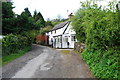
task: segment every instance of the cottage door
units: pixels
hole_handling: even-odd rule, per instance
[[[54,46],[56,49],[56,38],[54,42]]]
[[[60,38],[60,43],[62,49],[62,35]]]
[[[65,48],[69,48],[69,46],[68,37],[66,37],[66,43],[67,47]]]

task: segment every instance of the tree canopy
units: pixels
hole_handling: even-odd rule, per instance
[[[119,74],[118,67],[119,52],[120,48],[120,25],[120,21],[118,17],[118,10],[115,9],[114,2],[110,2],[108,8],[103,8],[97,5],[94,1],[88,2],[88,0],[86,2],[82,2],[82,7],[80,8],[72,19],[72,23],[73,29],[74,29],[76,33],[76,37],[79,42],[81,43],[85,43],[86,47],[85,51],[82,54],[83,59],[84,59],[89,66],[91,70],[95,76],[95,77],[100,78],[117,78],[119,77],[118,72]]]
[[[9,2],[3,2],[2,5],[2,18],[13,18],[14,16],[14,12],[11,10],[15,7],[12,7],[13,4]]]
[[[37,11],[35,11],[33,17],[31,14],[28,8],[25,8],[23,12],[19,15],[13,14],[15,13],[11,10],[15,7],[12,7],[13,4],[11,2],[5,3],[7,2],[3,2],[2,5],[2,19],[3,17],[2,21],[3,25],[2,24],[3,28],[2,26],[3,35],[9,34],[11,33],[16,34],[20,34],[26,31],[34,30],[38,30],[39,32],[40,28],[46,27],[45,26],[45,22],[43,17],[41,13],[39,11],[37,14]]]
[[[11,6],[14,4],[7,2],[3,2],[2,5],[2,24],[3,28],[2,26],[3,31],[2,29],[4,35],[5,34],[6,34],[11,32],[14,19],[14,12],[12,11],[13,7]]]

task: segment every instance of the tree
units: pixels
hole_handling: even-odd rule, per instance
[[[33,29],[33,27],[34,21],[28,8],[25,8],[23,12],[21,13],[22,14],[17,17],[18,21],[18,24],[17,25],[19,28],[18,32],[21,33],[25,31],[28,31]]]
[[[37,11],[35,9],[33,17],[35,20],[37,13]]]
[[[24,10],[25,14],[29,17],[33,17],[32,16],[28,8],[25,8]]]
[[[50,18],[47,18],[47,21],[50,21]]]
[[[118,18],[118,11],[114,9],[114,5],[113,4],[111,4],[115,2],[111,2],[109,6],[106,6],[110,8],[102,8],[100,7],[96,4],[91,4],[95,2],[92,1],[92,3],[87,0],[84,4],[84,2],[82,3],[82,7],[79,9],[75,15],[72,20],[73,29],[75,30],[77,39],[80,43],[84,42],[86,46],[86,47],[83,53],[82,54],[83,59],[85,60],[90,67],[91,71],[94,73],[95,77],[100,78],[118,78],[119,76],[119,64],[117,61],[119,60],[120,42],[120,34],[119,29],[120,31],[120,26]]]
[[[3,28],[2,32],[3,30],[3,35],[9,34],[11,33],[16,34],[20,34],[27,31],[34,30],[41,30],[39,29],[45,27],[45,22],[43,17],[41,13],[39,12],[38,14],[36,10],[35,10],[33,18],[28,8],[25,8],[23,12],[19,15],[15,16],[14,12],[11,10],[15,7],[12,7],[12,3],[8,2],[10,3],[3,3],[2,6],[2,17],[3,17],[2,21],[3,25],[2,30]]]
[[[3,2],[2,5],[2,16],[3,20],[5,18],[13,18],[14,16],[14,12],[11,10],[15,7],[12,7],[13,4],[10,2]]]
[[[52,23],[52,21],[46,21],[45,24],[45,26],[50,26],[54,27]]]
[[[62,18],[60,14],[58,15],[57,16],[57,20],[60,21],[61,21]]]
[[[2,24],[3,28],[2,26],[3,31],[2,29],[3,33],[3,35],[4,35],[12,33],[17,34],[24,32],[22,31],[27,31],[32,29],[33,28],[33,24],[34,22],[32,18],[32,16],[28,8],[25,8],[23,12],[22,11],[21,15],[17,15],[17,17],[15,17],[14,12],[11,10],[15,7],[12,7],[12,3],[8,2],[9,3],[4,3],[3,1],[2,6],[2,13],[3,21],[2,19],[3,26]]]
[[[34,27],[35,25],[34,29],[39,29],[45,27],[45,22],[43,17],[39,11],[39,14],[38,12],[36,16],[36,11],[34,14],[34,21],[35,19]]]
[[[40,29],[40,34],[44,34],[50,30],[51,28],[52,30],[52,26],[47,26],[45,27]]]
[[[13,27],[15,19],[14,16],[14,12],[11,10],[15,7],[12,7],[13,4],[9,2],[3,2],[2,5],[2,29],[3,35],[5,35],[13,32]]]

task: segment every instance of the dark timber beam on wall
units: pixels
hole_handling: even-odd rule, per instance
[[[66,28],[63,33],[64,34],[70,24],[71,21],[70,20]]]

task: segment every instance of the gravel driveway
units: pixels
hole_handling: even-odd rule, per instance
[[[31,51],[27,53],[23,56],[15,60],[4,66],[3,65],[2,71],[3,69],[2,77],[5,78],[93,78],[93,77],[88,68],[88,67],[82,59],[82,58],[77,55],[76,53],[64,54],[59,51],[61,50],[56,50],[51,48],[39,45],[33,45],[33,47]]]

